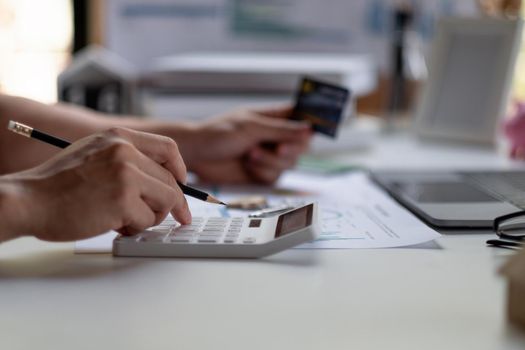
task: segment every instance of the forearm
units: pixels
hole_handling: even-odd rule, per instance
[[[187,146],[191,139],[190,132],[194,127],[188,123],[182,123],[177,125],[134,118],[115,118],[86,109],[63,104],[50,106],[22,98],[0,95],[0,174],[12,173],[33,167],[43,162],[60,151],[55,147],[18,136],[8,131],[6,127],[9,120],[15,120],[73,142],[88,135],[116,126],[121,126],[149,132],[162,134],[163,130],[169,127],[171,136],[178,142],[183,155],[191,151],[191,147]]]
[[[48,159],[59,151],[57,148],[34,140],[30,140],[10,132],[6,128],[9,120],[15,120],[72,141],[80,138],[97,130],[101,122],[97,122],[91,117],[90,113],[76,108],[46,105],[22,98],[0,95],[0,174],[13,173],[33,167]]]

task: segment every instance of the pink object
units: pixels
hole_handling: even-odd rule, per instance
[[[525,102],[516,102],[514,112],[508,121],[505,122],[504,126],[504,130],[506,135],[511,143],[511,148],[510,155],[512,158],[525,160]]]

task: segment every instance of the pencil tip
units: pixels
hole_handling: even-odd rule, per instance
[[[206,200],[207,202],[215,204],[224,205],[226,206],[227,204],[214,197],[210,195],[209,194]]]

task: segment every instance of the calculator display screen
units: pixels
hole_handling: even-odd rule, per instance
[[[275,234],[275,238],[277,238],[298,230],[302,229],[312,224],[313,207],[313,203],[309,205],[284,214],[280,216],[278,220]]]

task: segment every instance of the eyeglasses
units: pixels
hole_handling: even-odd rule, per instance
[[[498,217],[494,221],[493,228],[499,239],[489,240],[486,242],[488,245],[512,249],[521,249],[525,244],[525,211],[518,212]]]

